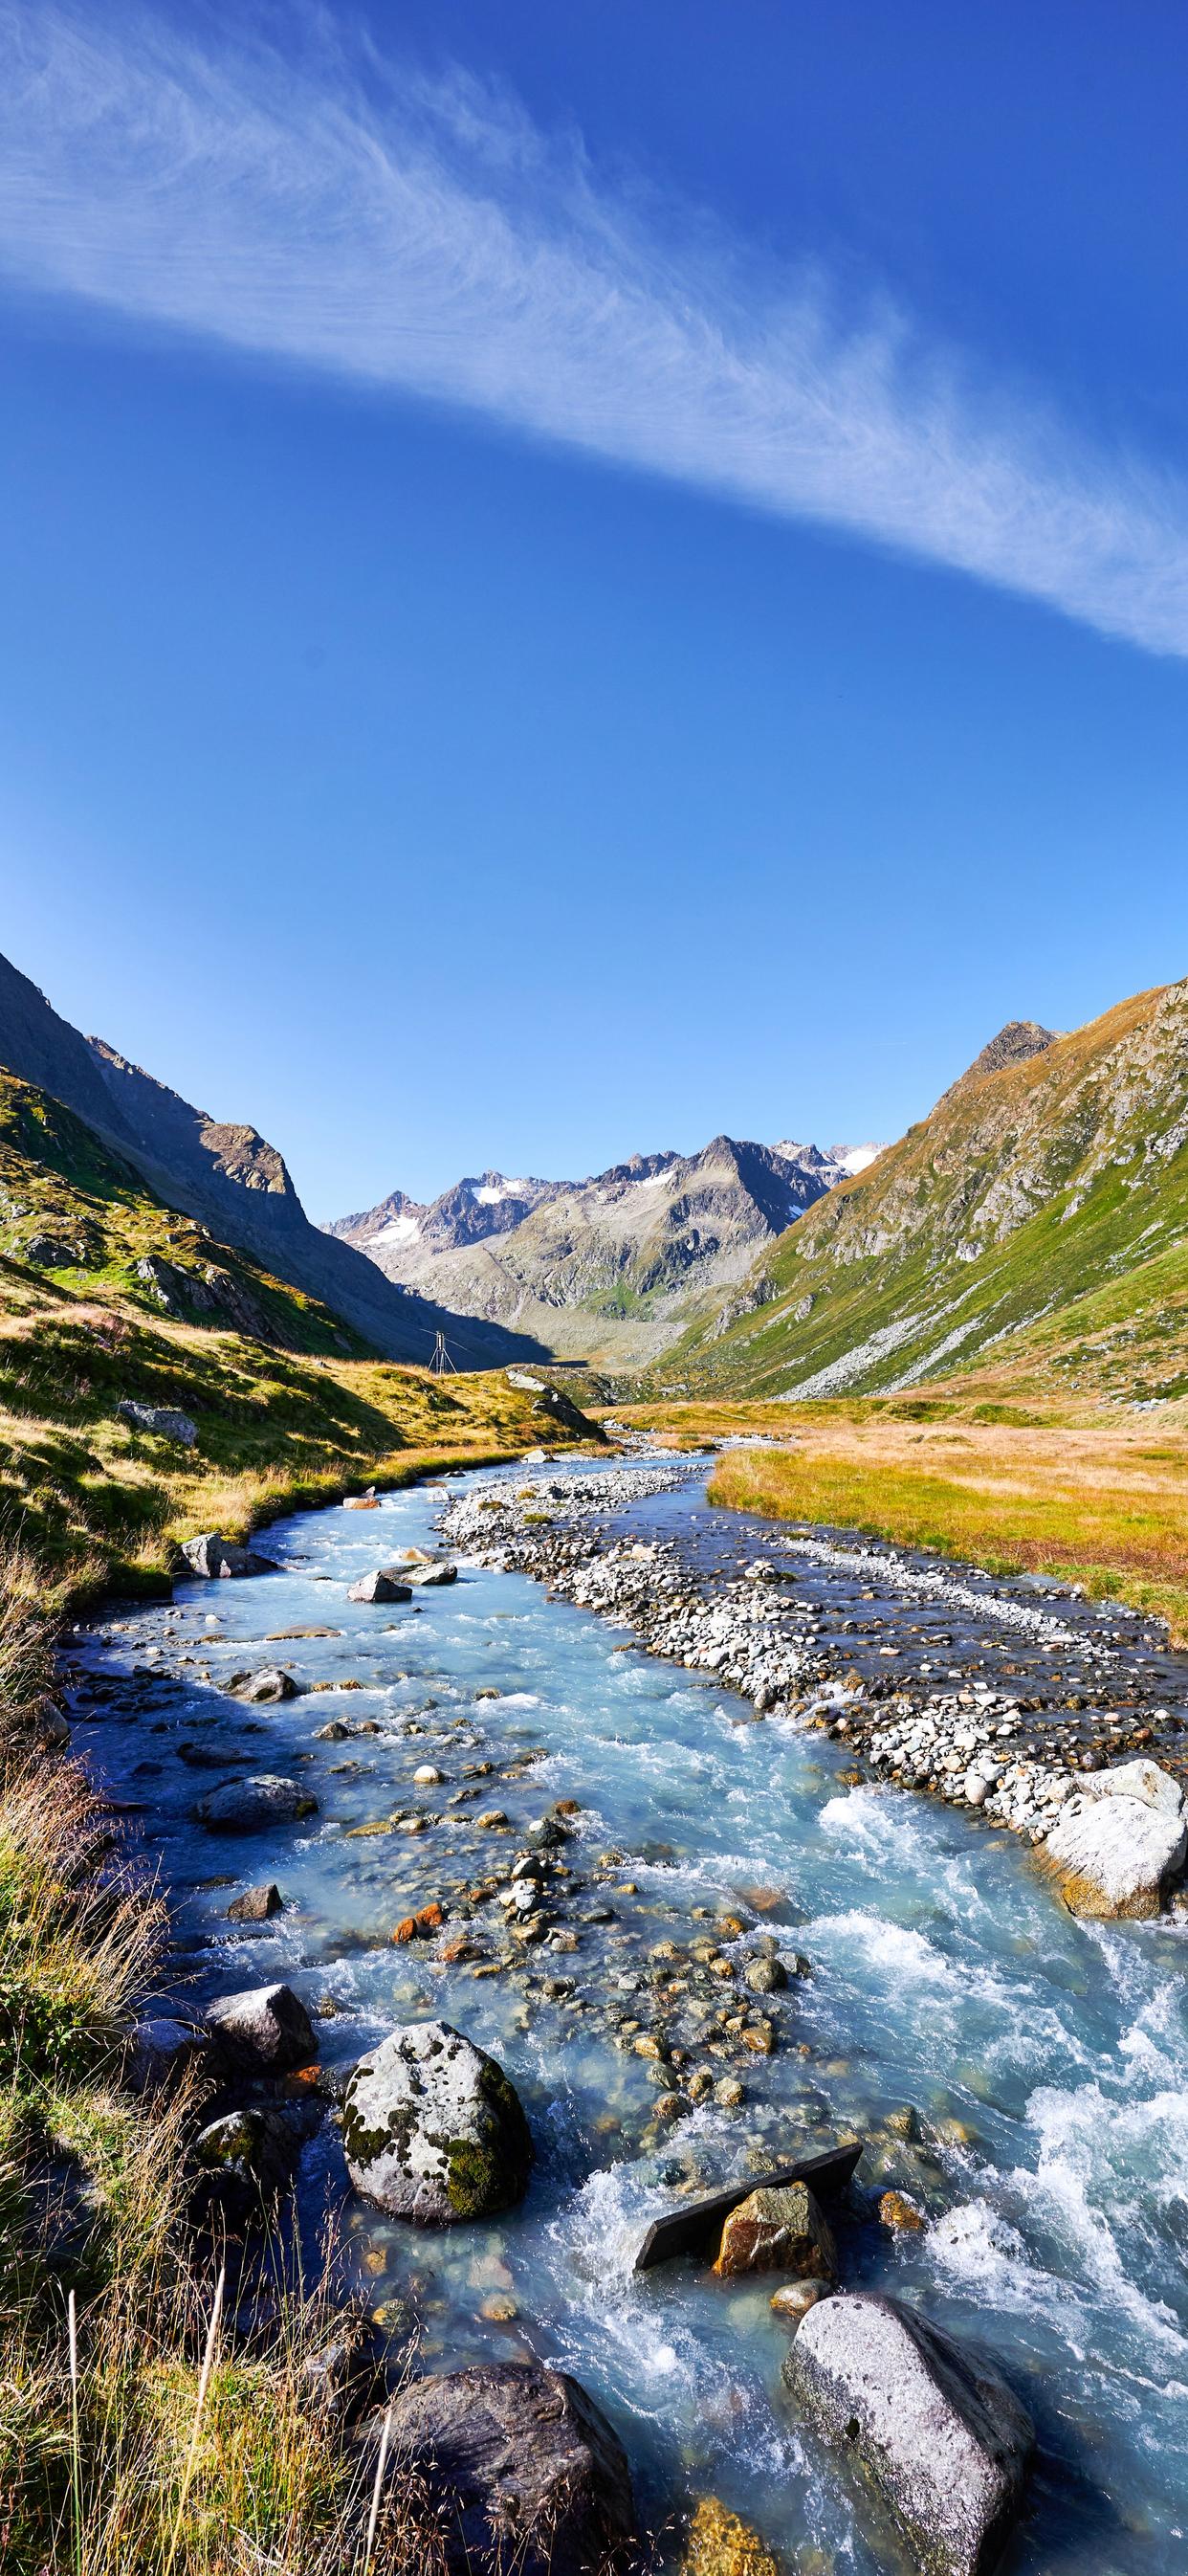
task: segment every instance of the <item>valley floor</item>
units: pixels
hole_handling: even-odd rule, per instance
[[[1037,1571],[1081,1583],[1090,1595],[1115,1597],[1166,1619],[1173,1642],[1188,1641],[1188,1402],[1165,1403],[1152,1410],[1087,1407],[1081,1412],[985,1403],[978,1392],[956,1386],[891,1399],[810,1404],[662,1402],[617,1409],[614,1418],[633,1428],[653,1428],[679,1442],[758,1442],[726,1449],[709,1489],[714,1502],[767,1515],[852,1529],[984,1564],[993,1571]]]

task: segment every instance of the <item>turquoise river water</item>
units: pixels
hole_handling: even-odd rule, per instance
[[[332,2124],[306,2150],[298,2184],[308,2241],[330,2222],[349,2286],[415,2315],[423,2367],[532,2354],[568,2367],[609,2410],[631,2459],[644,2522],[660,2533],[686,2500],[712,2491],[744,2514],[803,2576],[902,2570],[898,2544],[796,2419],[779,2379],[789,2329],[769,2312],[770,2280],[718,2284],[693,2262],[632,2278],[632,2258],[647,2220],[696,2178],[707,2188],[913,2104],[926,2125],[924,2148],[877,2146],[868,2182],[900,2181],[929,2211],[923,2233],[890,2239],[861,2204],[838,2227],[843,2282],[902,2293],[996,2357],[1035,2414],[1040,2446],[1028,2513],[1004,2564],[1008,2576],[1188,2571],[1188,1945],[1176,1927],[1079,1924],[1047,1893],[1015,1838],[892,1787],[843,1785],[844,1751],[786,1721],[742,1725],[740,1704],[710,1680],[622,1650],[623,1633],[513,1575],[463,1566],[458,1584],[392,1609],[349,1604],[346,1584],[402,1546],[433,1543],[441,1485],[389,1496],[372,1515],[333,1509],[277,1524],[263,1541],[281,1569],[260,1582],[178,1585],[177,1604],[120,1612],[78,1640],[79,1662],[108,1692],[81,1710],[77,1736],[98,1779],[129,1809],[174,1901],[179,1971],[192,2002],[284,1976],[318,2016],[324,2062],[350,2061],[402,2019],[440,2013],[498,2056],[522,2093],[538,2149],[526,2204],[493,2224],[415,2234],[352,2199]],[[777,2051],[746,2066],[742,2108],[703,2105],[660,2135],[646,2069],[612,2025],[646,2018],[656,1943],[686,1947],[731,1911],[745,1928],[716,1938],[741,1956],[772,1933],[812,1968],[775,1999]],[[399,1916],[510,1861],[519,1838],[477,1830],[475,1802],[450,1803],[482,1762],[481,1797],[521,1825],[558,1798],[580,1801],[566,1921],[577,1944],[487,1977],[389,1937]],[[311,1822],[231,1844],[192,1822],[194,1800],[239,1757],[308,1780],[321,1806]],[[235,1668],[282,1657],[301,1683],[363,1683],[246,1711],[217,1690]],[[649,1531],[739,1535],[691,1484],[633,1515]],[[235,1885],[278,1880],[286,1911],[259,1930],[226,1922]],[[429,1822],[422,1834],[352,1837],[349,1828],[419,1804]],[[268,1632],[317,1623],[340,1633],[266,1649]],[[379,1730],[327,1744],[315,1732],[333,1716]],[[828,1618],[835,1577],[810,1570],[806,1578]],[[440,1788],[414,1790],[412,1771],[429,1760],[446,1775]]]

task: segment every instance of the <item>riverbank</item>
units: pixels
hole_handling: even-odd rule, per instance
[[[616,1408],[615,1420],[686,1443],[760,1440],[766,1446],[729,1448],[715,1467],[711,1498],[728,1507],[873,1535],[908,1548],[929,1549],[1004,1573],[1040,1572],[1163,1618],[1175,1643],[1188,1643],[1188,1404],[1167,1402],[1152,1408],[1049,1408],[987,1403],[954,1383],[885,1399],[799,1404],[666,1402]]]
[[[956,1574],[824,1533],[750,1532],[739,1564],[704,1567],[674,1541],[606,1537],[606,1519],[702,1470],[674,1462],[670,1468],[629,1467],[514,1489],[506,1482],[474,1488],[445,1515],[446,1535],[482,1562],[523,1572],[580,1606],[627,1624],[646,1651],[712,1675],[750,1700],[756,1717],[787,1718],[828,1732],[867,1760],[876,1776],[965,1807],[1025,1837],[1079,1911],[1153,1916],[1183,1867],[1188,1771],[1188,1710],[1165,1704],[1154,1666],[1147,1692],[1135,1667],[1136,1630],[1086,1616],[1075,1590],[1042,1605],[994,1583],[982,1569]],[[1033,1662],[1011,1661],[1005,1688],[986,1678],[983,1654],[947,1667],[942,1687],[934,1664],[887,1641],[881,1615],[863,1624],[850,1617],[832,1640],[793,1589],[808,1564],[836,1570],[875,1600],[874,1584],[999,1626]],[[735,1508],[745,1508],[754,1458],[760,1492],[770,1453],[735,1452],[709,1481],[711,1504],[740,1456],[744,1470]],[[1167,1825],[1152,1826],[1146,1808],[1162,1798]],[[1110,1846],[1111,1860],[1096,1876],[1095,1845]],[[1127,1763],[1132,1798],[1112,1794]],[[1140,1642],[1157,1651],[1162,1633],[1148,1626]]]
[[[902,2560],[801,2430],[779,2386],[790,2334],[762,2280],[727,2285],[690,2265],[638,2282],[633,2254],[654,2215],[849,2131],[866,2141],[857,2195],[834,2215],[842,2287],[904,2296],[993,2357],[1041,2424],[1041,2465],[1016,2567],[1138,2576],[1155,2546],[1173,2568],[1178,2405],[1152,2378],[1188,2381],[1178,2328],[1179,2254],[1163,2208],[1182,2167],[1161,2103],[1182,2078],[1175,1999],[1183,1943],[1164,1925],[1083,1925],[1052,1899],[1024,1836],[988,1832],[967,1801],[898,1795],[871,1781],[829,1713],[850,1670],[885,1723],[904,1695],[1015,1696],[1048,1736],[1104,1723],[1100,1688],[1135,1727],[1153,1699],[1182,1703],[1184,1682],[1149,1627],[1075,1602],[704,1510],[697,1464],[671,1460],[630,1471],[548,1466],[382,1498],[374,1518],[338,1509],[277,1525],[269,1547],[279,1570],[251,1583],[186,1585],[170,1609],[144,1606],[90,1627],[78,1641],[77,1722],[116,1801],[140,1802],[177,1890],[177,1960],[196,2019],[268,1977],[291,1985],[318,2035],[324,2117],[297,2174],[297,2212],[311,2243],[332,2212],[349,2294],[362,2297],[390,2338],[416,2331],[418,2365],[431,2374],[538,2365],[571,2370],[629,2450],[643,2529],[665,2524],[675,2496],[714,2493],[801,2567],[888,2571]],[[393,2030],[442,2018],[496,2058],[520,2096],[537,2154],[524,2202],[500,2216],[426,2234],[351,2194],[332,2108],[352,2065]],[[236,1759],[299,1780],[312,1814],[227,1843],[201,1822],[207,1782],[234,1778]],[[458,1580],[391,1606],[350,1597],[368,1569],[450,1538]],[[782,1601],[804,1696],[826,1727],[727,1686],[775,1643]],[[679,1658],[645,1653],[616,1593],[620,1581],[677,1618],[690,1597],[689,1645]],[[496,1565],[505,1503],[524,1536],[572,1563],[573,1590]],[[245,1702],[241,1682],[281,1656],[293,1695]],[[266,1922],[235,1920],[248,1889],[273,1880],[284,1902]],[[746,1570],[781,1558],[793,1584]]]
[[[114,1582],[128,1594],[169,1596],[182,1541],[212,1524],[235,1541],[291,1509],[326,1504],[361,1486],[396,1489],[441,1470],[515,1456],[576,1426],[543,1388],[455,1377],[447,1389],[423,1371],[295,1358],[182,1328],[151,1335],[153,1374],[129,1332],[99,1339],[110,1383],[70,1377],[77,1312],[48,1362],[44,1333],[20,1374],[6,1348],[7,1434],[0,1502],[42,1545],[7,1548],[0,1571],[0,2556],[16,2576],[68,2565],[80,2576],[114,2576],[168,2566],[171,2576],[217,2576],[259,2561],[314,2576],[360,2566],[370,2478],[336,2415],[318,2406],[309,2366],[339,2330],[333,2289],[271,2283],[268,2336],[248,2341],[227,2315],[206,2376],[202,2351],[224,2269],[215,2238],[195,2222],[193,2152],[204,2088],[202,2076],[157,2090],[131,2081],[131,2028],[145,1992],[168,1975],[166,1914],[142,1855],[135,1863],[110,1808],[66,1755],[53,1660],[62,1621]],[[386,2569],[434,2569],[440,2540],[402,2478],[388,2478],[378,2533]],[[117,1388],[170,1405],[169,1424],[129,1423],[116,1412]],[[239,1380],[238,1419],[225,1402],[229,1377]],[[179,1438],[180,1398],[195,1408]],[[266,2230],[254,2258],[270,2269]]]

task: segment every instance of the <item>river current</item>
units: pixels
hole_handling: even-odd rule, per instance
[[[332,2124],[306,2148],[297,2193],[307,2243],[332,2227],[346,2283],[402,2332],[413,2318],[423,2367],[533,2355],[568,2368],[610,2412],[630,2457],[644,2522],[660,2534],[686,2501],[713,2492],[752,2522],[799,2576],[905,2570],[900,2543],[796,2417],[779,2379],[790,2328],[770,2311],[771,2278],[719,2283],[691,2261],[632,2277],[636,2245],[657,2210],[857,2129],[875,2141],[859,2177],[871,2190],[837,2226],[842,2284],[893,2291],[995,2357],[1034,2414],[1040,2445],[1027,2514],[1003,2564],[1009,2576],[1188,2572],[1188,1944],[1178,1927],[1075,1922],[1043,1884],[1018,1839],[896,1788],[847,1783],[845,1749],[784,1719],[763,1724],[715,1681],[623,1649],[624,1632],[513,1575],[462,1564],[459,1583],[391,1608],[350,1604],[347,1584],[404,1546],[434,1546],[441,1484],[382,1498],[375,1513],[332,1509],[275,1524],[262,1542],[280,1569],[258,1582],[178,1585],[176,1603],[118,1612],[74,1641],[85,1680],[75,1741],[158,1865],[175,1914],[177,1977],[190,2004],[284,1977],[318,2019],[323,2062],[348,2064],[401,2020],[440,2014],[501,2059],[527,2107],[538,2155],[525,2205],[491,2224],[415,2234],[353,2200]],[[653,2085],[624,2022],[646,2031],[654,1992],[699,1940],[742,1962],[763,1938],[809,1964],[771,2003],[776,2049],[742,2066],[742,2105],[705,2102],[661,2131]],[[507,1869],[524,1824],[558,1799],[577,1800],[564,1949],[536,1947],[496,1974],[390,1938],[398,1918]],[[193,1822],[196,1798],[238,1768],[293,1774],[320,1800],[309,1823],[227,1841]],[[636,1509],[632,1525],[736,1553],[764,1527],[710,1511],[696,1482]],[[218,1689],[236,1669],[277,1660],[304,1686],[277,1708],[243,1708]],[[927,2225],[891,2238],[873,2215],[877,2191],[893,2181],[920,2202]],[[286,1910],[259,1928],[227,1922],[235,1889],[270,1878]],[[826,1619],[854,1603],[855,1577],[809,1563],[803,1583]],[[352,1832],[419,1808],[423,1832]],[[908,2105],[919,2115],[918,2144],[883,2128]],[[266,1645],[278,1630],[318,1626],[336,1633]],[[477,1826],[486,1806],[506,1812],[511,1832]],[[336,1718],[353,1732],[327,1742],[316,1731]],[[440,1786],[412,1782],[426,1762],[444,1774]],[[987,1602],[984,1641],[1003,1642]],[[917,1654],[930,1641],[913,1602]]]

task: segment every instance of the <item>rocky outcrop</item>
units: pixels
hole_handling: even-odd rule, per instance
[[[249,2073],[281,2074],[309,2064],[318,2056],[318,2040],[304,2005],[287,1985],[279,1983],[222,1997],[208,2007],[206,2019],[212,2050],[221,2063]]]
[[[826,2438],[866,2469],[901,2524],[924,2576],[990,2576],[1018,2511],[1035,2435],[1029,2416],[993,2365],[974,2359],[909,2306],[889,2298],[860,2294],[823,2300],[809,2308],[783,2366],[784,2381]]]
[[[191,1417],[178,1409],[152,1406],[134,1399],[124,1398],[116,1405],[117,1414],[134,1428],[188,1447],[194,1446],[198,1437],[197,1425]]]
[[[417,2380],[398,2398],[392,2411],[392,2454],[397,2469],[424,2477],[439,2508],[444,2556],[450,2576],[501,2576],[513,2567],[517,2576],[602,2576],[634,2538],[634,2511],[628,2462],[614,2431],[590,2398],[569,2375],[530,2363],[506,2363]]]
[[[810,2189],[804,2183],[777,2187],[762,2187],[749,2194],[725,2220],[714,2270],[722,2278],[757,2271],[782,2270],[806,2279],[832,2281],[836,2272],[836,2251],[832,2233]]]
[[[532,2160],[531,2138],[519,2098],[501,2066],[448,2024],[435,2021],[405,2025],[361,2060],[350,2083],[344,2107],[343,2144],[351,2180],[364,2195],[388,2213],[424,2225],[444,2225],[489,2215],[520,2200],[525,2189]]]
[[[1183,1793],[1175,1780],[1152,1761],[1136,1761],[1088,1778],[1079,1793],[1066,1801],[1042,1849],[1043,1866],[1053,1874],[1069,1910],[1085,1917],[1147,1919],[1159,1914],[1167,1887],[1183,1870],[1188,1849]]]
[[[191,1572],[204,1579],[229,1579],[253,1576],[276,1570],[275,1561],[250,1548],[231,1541],[216,1533],[205,1533],[182,1543],[182,1553]]]
[[[298,1821],[318,1812],[317,1798],[286,1776],[261,1774],[224,1782],[199,1800],[194,1808],[195,1819],[212,1832],[243,1833],[263,1830],[271,1825]]]

